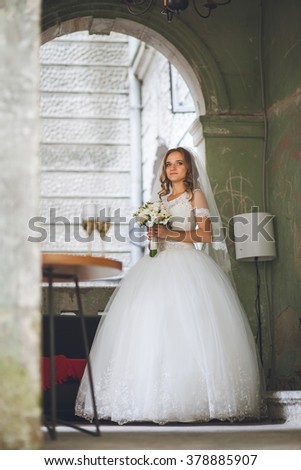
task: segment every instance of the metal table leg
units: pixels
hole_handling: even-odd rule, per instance
[[[58,277],[74,281],[79,313],[81,320],[82,333],[89,380],[90,388],[92,397],[94,417],[94,422],[96,429],[94,432],[73,423],[57,419],[57,407],[55,381],[55,330],[54,319],[53,296],[53,279],[56,277],[51,266],[43,272],[44,277],[48,279],[48,304],[49,326],[49,343],[50,363],[51,385],[50,393],[51,399],[51,411],[50,422],[45,419],[44,421],[49,433],[51,439],[55,440],[57,437],[56,427],[58,422],[65,425],[79,430],[86,433],[96,436],[100,436],[99,422],[98,418],[92,373],[92,370],[89,355],[89,347],[85,322],[77,276],[60,274]]]
[[[53,298],[53,271],[52,267],[47,269],[48,285],[48,305],[49,327],[49,341],[50,363],[51,391],[50,389],[51,405],[51,419],[50,424],[46,423],[47,428],[51,438],[55,440],[56,438],[57,413],[56,402],[55,374],[55,334],[54,321]]]
[[[89,382],[91,393],[92,402],[93,404],[94,420],[96,428],[96,434],[100,436],[99,424],[96,405],[95,392],[93,380],[91,364],[89,354],[89,348],[85,320],[82,305],[79,286],[78,285],[78,279],[75,275],[74,280],[78,306],[79,310],[79,314],[81,319],[82,330],[85,353],[87,363],[87,367]]]

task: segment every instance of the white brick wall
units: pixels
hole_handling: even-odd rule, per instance
[[[81,207],[84,202],[109,203],[113,210],[121,209],[121,215],[130,220],[133,209],[130,204],[131,186],[130,170],[131,164],[128,66],[129,68],[128,37],[114,33],[109,36],[89,35],[86,31],[60,37],[42,46],[40,54],[41,68],[41,145],[40,149],[41,165],[41,196],[40,214],[47,219],[43,225],[48,235],[42,246],[42,250],[64,252],[86,252],[92,246],[92,252],[100,253],[101,247],[98,237],[92,245],[78,242],[74,236],[74,230],[83,235],[74,220],[80,216]],[[184,144],[192,145],[186,134],[188,128],[195,118],[195,113],[172,113],[169,63],[160,53],[152,51],[149,66],[143,69],[143,77],[137,77],[141,80],[142,114],[142,142],[144,193],[144,201],[150,197],[154,163],[158,146],[162,143],[168,147]],[[131,246],[127,238],[127,225],[123,223],[120,230],[128,241],[118,241],[111,228],[112,241],[105,243],[106,255],[124,261],[126,270],[130,263]],[[66,242],[62,225],[54,231],[50,224],[50,208],[55,208],[57,217],[67,217],[71,224],[71,240]],[[189,90],[179,76],[177,90],[181,99],[189,100]],[[56,234],[56,241],[50,241],[50,232]]]
[[[121,209],[121,216],[131,217],[130,202],[130,138],[128,68],[129,64],[127,35],[115,34],[109,36],[89,35],[86,31],[60,37],[42,46],[40,51],[41,73],[41,118],[41,194],[40,215],[47,219],[43,226],[47,233],[47,238],[41,245],[42,251],[73,252],[85,252],[92,247],[92,252],[99,253],[105,247],[106,255],[123,261],[126,268],[130,263],[130,245],[128,239],[128,227],[125,223],[120,227],[121,237],[116,237],[113,226],[108,233],[112,240],[101,245],[99,235],[95,234],[95,240],[92,245],[80,242],[75,238],[76,232],[85,237],[82,228],[77,225],[83,202],[109,203],[113,210]],[[71,240],[67,241],[63,224],[50,225],[50,208],[55,208],[57,217],[66,217],[71,222]],[[55,241],[50,240],[51,233]]]

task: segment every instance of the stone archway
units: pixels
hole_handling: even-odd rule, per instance
[[[113,9],[107,12],[114,18],[102,18],[95,16],[84,16],[90,9],[85,1],[85,6],[77,9],[83,16],[74,17],[74,10],[72,14],[73,18],[69,19],[65,8],[59,15],[59,7],[57,11],[58,17],[56,17],[55,24],[47,26],[45,19],[41,40],[42,44],[52,40],[57,37],[79,31],[87,31],[91,34],[109,34],[115,32],[135,37],[163,54],[178,71],[184,79],[190,91],[195,107],[196,115],[200,117],[207,114],[211,115],[223,113],[227,113],[230,107],[225,84],[215,60],[204,44],[200,49],[193,46],[199,42],[199,38],[193,37],[193,33],[186,25],[182,25],[182,36],[189,35],[191,38],[189,42],[190,48],[183,53],[177,42],[166,37],[166,28],[158,28],[155,13],[151,22],[152,28],[132,19],[116,17]],[[198,117],[191,129],[194,145],[198,148],[200,155],[204,155],[203,127]]]
[[[109,17],[88,16],[89,10],[89,2],[84,2],[84,7],[77,10],[83,14],[74,18],[76,13],[70,12],[71,19],[65,11],[60,13],[59,7],[57,7],[57,15],[53,24],[44,23],[42,34],[42,44],[59,36],[82,30],[88,31],[92,34],[108,34],[112,31],[135,37],[156,49],[161,53],[175,66],[186,82],[193,98],[197,114],[202,115],[209,113],[227,113],[230,106],[226,88],[218,66],[205,44],[200,47],[194,45],[200,43],[200,39],[194,35],[193,31],[184,24],[181,25],[181,36],[171,35],[162,24],[157,21],[157,15],[153,14],[153,19],[147,25],[137,21],[130,15],[124,18],[117,17],[113,8],[108,11]],[[189,37],[189,44],[183,44],[183,37]]]
[[[159,34],[145,26],[142,27],[137,23],[133,21],[122,19],[109,20],[105,19],[88,17],[84,17],[66,21],[58,26],[52,27],[42,33],[42,44],[55,38],[60,36],[78,31],[87,30],[91,34],[110,34],[110,32],[117,32],[134,37],[144,42],[160,52],[173,64],[185,80],[191,92],[194,101],[196,112],[200,115],[205,115],[205,103],[200,82],[187,60],[176,48],[171,42],[167,41]]]
[[[57,159],[56,171],[59,172],[58,162],[62,160],[66,163],[68,159],[62,158],[68,146],[76,141],[77,145],[80,141],[82,145],[89,145],[89,141],[94,143],[93,147],[97,155],[97,145],[105,144],[106,140],[106,133],[102,134],[102,127],[106,117],[113,117],[106,112],[106,109],[101,106],[99,102],[97,103],[102,110],[101,114],[86,114],[81,111],[79,114],[76,114],[76,101],[73,101],[73,106],[69,108],[70,116],[64,106],[64,101],[60,102],[63,93],[76,93],[77,95],[85,90],[89,90],[89,97],[95,90],[95,93],[103,96],[108,91],[107,82],[103,83],[100,78],[101,74],[100,69],[96,69],[95,71],[97,78],[94,89],[89,85],[85,89],[85,82],[90,84],[90,77],[89,73],[85,80],[80,73],[78,80],[76,74],[71,77],[69,75],[61,74],[61,72],[57,75],[57,66],[61,70],[68,69],[67,65],[75,64],[76,64],[76,57],[70,51],[68,47],[65,49],[61,47],[59,49],[60,51],[58,55],[55,44],[62,46],[63,43],[69,44],[68,40],[74,41],[79,41],[83,35],[86,39],[84,40],[94,45],[94,52],[89,49],[89,54],[86,49],[83,52],[80,46],[78,50],[82,52],[80,54],[87,57],[86,61],[89,65],[89,70],[91,70],[92,65],[96,63],[98,56],[101,65],[102,57],[107,54],[102,53],[102,48],[95,45],[100,44],[102,40],[104,45],[105,45],[112,40],[116,41],[118,37],[120,41],[125,41],[127,37],[130,42],[136,44],[140,42],[131,40],[128,34],[125,35],[124,32],[128,32],[132,34],[133,24],[135,28],[135,23],[125,20],[120,21],[118,28],[118,32],[114,31],[110,38],[106,38],[112,31],[112,22],[104,19],[99,19],[96,21],[92,21],[85,18],[78,18],[75,20],[71,20],[61,24],[59,28],[51,28],[42,34],[42,38],[41,67],[41,101],[42,105],[41,112],[41,138],[40,153],[43,171],[42,173],[43,177],[46,174],[48,166],[47,162],[48,160],[46,155],[50,148],[56,148],[51,154],[53,158]],[[144,124],[148,129],[148,136],[151,135],[148,139],[155,143],[153,146],[148,144],[149,152],[143,150],[143,142],[140,143],[142,147],[140,153],[143,157],[144,161],[148,158],[148,162],[152,162],[156,154],[156,144],[157,140],[163,140],[163,136],[169,136],[169,145],[172,145],[181,134],[182,131],[185,135],[189,135],[188,129],[192,122],[195,118],[195,114],[192,101],[190,96],[191,114],[189,118],[189,123],[186,118],[183,122],[184,116],[188,118],[188,115],[180,114],[176,116],[175,124],[171,125],[168,130],[168,116],[165,114],[171,102],[170,94],[167,90],[170,78],[169,73],[165,74],[164,78],[159,79],[155,71],[155,76],[152,77],[152,81],[148,77],[148,83],[158,83],[158,86],[150,86],[154,93],[157,93],[157,98],[153,96],[153,102],[156,103],[156,102],[160,103],[158,108],[152,117],[152,122],[156,123],[156,117],[160,115],[160,121],[155,124],[153,128],[158,130],[158,133],[152,135],[149,130],[150,124]],[[72,121],[75,116],[80,117],[90,117],[95,119],[99,118],[99,126],[98,133],[99,139],[95,139],[89,140],[89,131],[84,132],[84,136],[81,140],[76,137],[81,134],[81,130],[85,128],[85,123],[76,119]],[[47,178],[47,185],[46,194],[44,191],[41,202],[41,208],[48,209],[42,214],[48,217],[49,213],[48,203],[54,195],[49,188],[49,181]],[[201,89],[197,81],[194,78],[194,82],[196,83],[194,96],[196,97],[195,102],[203,104],[198,106],[198,114],[205,112],[205,107]],[[129,263],[133,262],[133,250],[131,246],[127,247],[124,245],[122,249],[124,255],[116,255],[122,257],[121,261],[123,262],[125,267],[128,269]],[[76,122],[75,126],[81,126],[82,129],[78,128],[78,133],[73,133],[71,136],[65,127],[66,125],[65,119],[66,119],[68,114],[69,122]],[[75,194],[72,197],[72,207],[70,210],[70,200],[63,212],[65,216],[74,216],[74,212],[76,215],[76,201],[74,201]],[[44,95],[49,96],[53,92],[57,91],[58,89],[58,97],[56,101],[56,107],[57,111],[53,112],[53,107],[48,99],[44,100]],[[146,41],[150,36],[151,40],[147,42],[147,49],[151,50],[148,48],[149,42],[154,43],[158,46],[159,41],[164,42],[164,38],[156,36],[156,41],[154,41],[150,30],[143,34]],[[142,164],[140,160],[142,157],[135,158],[135,153],[132,148],[131,153],[131,158],[127,160],[133,161],[131,168],[135,167],[142,168]],[[58,242],[57,247],[55,244],[42,246],[42,250],[60,250],[64,249]],[[92,185],[89,185],[85,194],[77,193],[77,197],[81,195],[85,198],[93,198],[93,190],[90,192]],[[182,63],[182,69],[186,71],[191,69],[186,60],[180,54],[180,60],[177,61]],[[151,48],[152,52],[151,54],[157,57],[160,55],[163,63],[167,64],[167,72],[169,68],[168,63],[169,63],[168,59],[164,58],[163,54],[155,54],[155,49]],[[51,75],[56,75],[61,78],[56,78],[55,83],[46,79],[46,85],[44,82],[44,78],[47,73]],[[172,58],[177,57],[177,51],[169,52],[173,47],[169,44],[164,48]],[[142,188],[138,188],[139,198],[139,203],[131,201],[133,208],[141,204],[141,198]],[[127,108],[127,114],[122,115],[124,119],[130,119],[130,115],[132,112],[132,105]],[[137,130],[137,128],[131,133],[139,136],[141,142],[143,133],[142,129]],[[70,197],[71,192],[63,185],[64,198]],[[75,152],[79,152],[79,161],[85,162],[85,154],[78,150]],[[121,196],[115,190],[114,197],[114,201],[111,200],[115,208],[117,198]],[[157,62],[152,62],[152,70],[162,70],[158,64],[154,65]],[[148,183],[148,178],[147,174],[143,174],[144,182],[146,181],[146,186],[142,186],[144,191]],[[56,199],[56,203],[62,210],[65,202],[67,201],[60,201],[59,203]],[[127,194],[122,193],[121,197],[129,197],[133,198],[132,191]],[[142,81],[145,79],[140,75],[138,80],[141,85],[141,97],[142,95]],[[55,196],[59,198],[62,193],[57,187]],[[183,124],[185,121],[185,132],[183,131],[184,127],[178,126],[181,118]],[[84,65],[84,59],[79,58],[79,64],[82,68]],[[124,57],[122,64],[124,64],[127,56],[124,52],[120,55]],[[115,119],[114,126],[116,134],[119,132]],[[136,57],[141,57],[141,51],[132,55]],[[50,171],[51,178],[56,178],[53,176],[53,165]],[[77,200],[77,207],[81,207],[82,201]],[[109,248],[110,252],[114,251],[113,247],[115,247],[114,243]],[[107,197],[106,192],[100,195],[103,199]],[[77,243],[74,247],[75,250],[81,250]],[[53,65],[54,69],[51,73],[47,70]],[[102,167],[101,158],[99,158],[99,169]],[[130,183],[137,180],[135,177],[131,177]],[[85,106],[84,99],[81,103],[82,110]],[[136,36],[142,35],[139,29],[136,33]],[[67,166],[63,164],[63,171],[67,171]],[[143,101],[149,102],[149,98],[142,98]],[[169,129],[172,128],[174,132],[172,137]],[[61,129],[58,133],[52,131],[55,129]],[[200,134],[201,136],[201,126],[198,120]],[[151,164],[148,164],[148,173],[151,168]],[[72,168],[73,170],[72,163],[69,169],[72,174]],[[89,39],[89,32],[94,37]],[[112,70],[111,65],[105,70]],[[186,145],[192,145],[191,138],[189,136],[191,144],[186,143]],[[124,129],[124,127],[120,121],[120,127]],[[134,183],[134,191],[138,183]],[[109,197],[112,197],[112,193],[110,189]],[[51,147],[52,141],[56,144],[52,147]],[[135,63],[134,68],[137,69],[137,63]],[[72,247],[68,246],[68,250],[72,250]],[[125,254],[125,251],[129,248],[129,252]],[[189,74],[194,77],[193,71]],[[120,75],[118,76],[117,80],[121,80]],[[104,68],[108,63],[106,59]],[[117,33],[122,30],[122,35]],[[59,141],[62,146],[57,146]],[[84,168],[86,163],[81,163]],[[128,167],[123,167],[123,170],[128,169]],[[145,47],[144,41],[141,47]],[[165,83],[164,87],[162,87],[161,83]],[[56,173],[58,177],[63,175]],[[112,257],[117,253],[111,253]],[[112,183],[110,187],[111,188],[115,185]],[[51,122],[50,129],[49,128],[49,121]],[[44,65],[46,69],[45,74],[44,71]],[[97,245],[93,248],[97,250]],[[65,84],[70,83],[69,87]],[[65,138],[62,138],[66,132]],[[118,138],[115,144],[117,146]],[[78,48],[74,46],[75,47],[72,51]],[[80,32],[84,30],[84,34]],[[144,71],[144,67],[142,64],[142,68]],[[113,73],[109,72],[113,77]],[[114,87],[115,93],[114,91],[116,97],[116,91]],[[57,109],[61,109],[60,113]],[[172,117],[172,113],[170,110],[170,114]],[[49,134],[53,138],[49,138]],[[45,147],[48,149],[46,153]],[[80,171],[78,167],[76,171]],[[59,121],[60,118],[65,118]],[[65,59],[64,56],[64,52],[65,50]],[[101,149],[98,150],[102,153]],[[43,199],[44,196],[47,200]],[[77,67],[76,71],[79,71]],[[138,71],[136,75],[139,75]],[[187,90],[186,86],[184,90]],[[139,111],[140,113],[145,111]],[[71,140],[73,136],[74,140]],[[78,147],[79,149],[84,147]],[[122,204],[125,201],[121,201]],[[70,215],[69,215],[69,211],[71,211]],[[131,257],[129,256],[131,252]],[[85,171],[87,171],[86,167]],[[113,169],[113,162],[112,167]]]
[[[222,116],[228,115],[230,108],[230,102],[225,82],[218,65],[206,44],[201,42],[195,31],[188,24],[181,21],[181,25],[166,27],[165,16],[158,14],[158,4],[145,15],[134,17],[128,13],[120,4],[116,5],[114,0],[101,5],[97,3],[88,1],[78,1],[75,6],[72,1],[66,0],[62,3],[55,0],[50,4],[45,4],[42,16],[42,44],[57,37],[79,31],[88,31],[92,34],[109,34],[113,32],[135,37],[164,55],[168,60],[178,71],[185,81],[193,99],[196,115],[198,116],[190,130],[194,144],[203,159],[205,152],[202,117],[206,115],[210,117],[217,115]],[[212,127],[216,127],[215,121]],[[224,122],[220,122],[223,127]]]

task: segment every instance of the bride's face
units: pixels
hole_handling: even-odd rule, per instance
[[[165,164],[165,169],[167,178],[172,182],[170,183],[180,182],[184,180],[187,172],[187,165],[184,158],[180,152],[175,151],[175,152],[170,153],[167,158]]]

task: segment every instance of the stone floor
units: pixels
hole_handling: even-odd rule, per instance
[[[157,449],[166,450],[205,449],[209,450],[216,449],[229,449],[238,450],[243,449],[272,450],[301,450],[301,422],[272,423],[267,421],[259,423],[244,423],[236,424],[214,422],[205,424],[170,424],[162,426],[151,424],[130,424],[121,426],[105,423],[100,426],[101,436],[93,436],[69,427],[57,426],[57,440],[51,440],[45,427],[43,431],[44,438],[42,445],[42,450],[68,450],[72,449],[83,450],[98,450],[102,449],[113,450],[129,449],[133,450],[146,449],[150,450]],[[85,425],[86,429],[94,430],[94,427]]]

